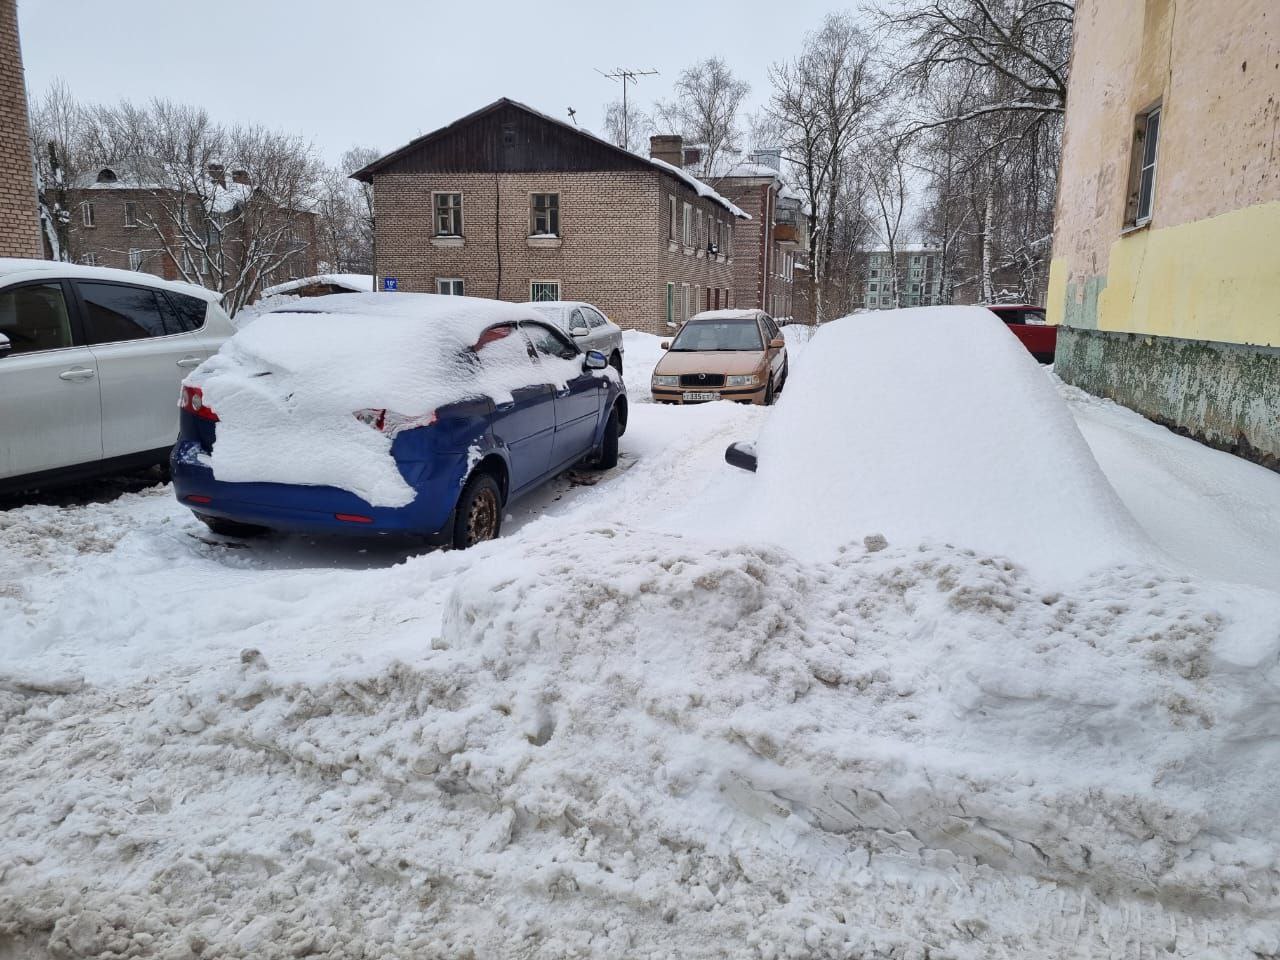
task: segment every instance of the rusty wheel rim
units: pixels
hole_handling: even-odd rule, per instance
[[[498,508],[497,497],[491,489],[483,489],[471,502],[467,520],[467,534],[468,544],[474,544],[495,538],[498,518]]]

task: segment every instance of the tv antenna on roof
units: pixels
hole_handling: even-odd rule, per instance
[[[655,69],[644,70],[640,69],[616,68],[611,72],[605,72],[596,67],[596,72],[609,79],[621,82],[623,94],[623,149],[629,149],[629,134],[628,85],[637,82],[639,77],[656,75],[660,73]]]

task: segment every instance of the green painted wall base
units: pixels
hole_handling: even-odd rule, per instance
[[[1060,326],[1054,368],[1063,380],[1094,394],[1112,399],[1151,419],[1212,446],[1280,471],[1280,348],[1262,347],[1075,328]]]

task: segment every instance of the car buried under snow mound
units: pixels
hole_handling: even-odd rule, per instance
[[[600,352],[582,353],[572,340],[528,307],[474,298],[420,294],[349,294],[321,297],[268,314],[241,331],[182,384],[180,436],[171,460],[176,497],[215,532],[236,536],[268,530],[310,533],[406,533],[462,548],[499,535],[503,506],[584,460],[603,468],[615,466],[628,415],[623,382]]]

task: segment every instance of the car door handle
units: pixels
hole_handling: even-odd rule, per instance
[[[91,368],[86,368],[80,367],[62,371],[59,375],[60,379],[66,381],[83,381],[91,379],[96,376],[96,371]]]
[[[198,357],[185,357],[175,362],[179,368],[192,368],[197,366],[203,361]]]

